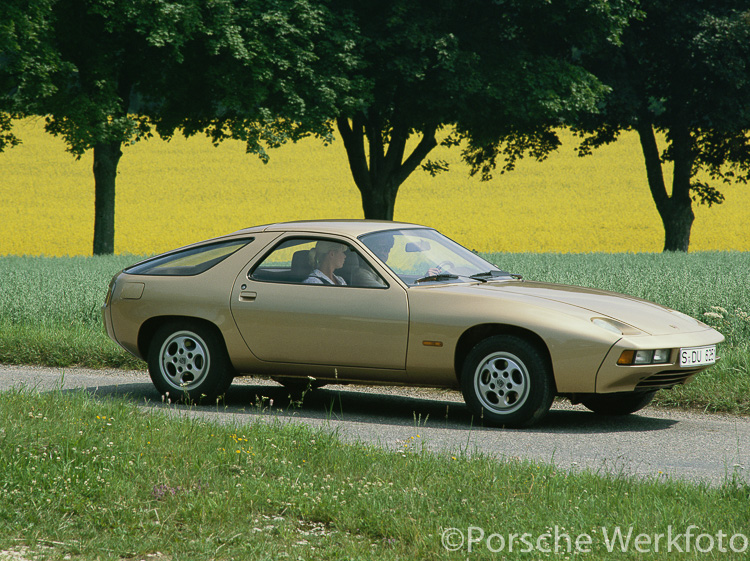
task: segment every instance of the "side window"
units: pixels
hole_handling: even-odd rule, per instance
[[[387,283],[375,271],[350,245],[336,240],[321,238],[292,238],[286,240],[275,248],[248,274],[248,278],[255,280],[286,283],[348,286],[361,287],[388,287]]]
[[[274,249],[249,273],[248,277],[255,280],[263,280],[279,282],[302,283],[313,271],[310,251],[314,249],[317,240],[309,239],[288,239]]]
[[[169,276],[192,276],[201,274],[222,261],[252,241],[254,238],[245,238],[205,244],[195,247],[176,251],[149,259],[125,269],[126,273],[142,275]]]

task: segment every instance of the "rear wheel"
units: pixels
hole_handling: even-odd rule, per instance
[[[465,401],[472,412],[489,424],[510,427],[520,427],[529,426],[541,420],[548,412],[555,394],[555,388],[551,370],[546,358],[532,343],[515,336],[499,335],[488,338],[476,345],[469,354],[462,369],[461,388]]]
[[[620,392],[608,394],[592,394],[581,398],[580,401],[585,407],[598,414],[607,415],[626,415],[638,411],[648,405],[652,400],[656,392],[654,389],[653,391],[637,392]]]
[[[168,394],[173,401],[188,399],[194,401],[213,401],[217,397],[225,393],[232,381],[232,370],[223,341],[213,330],[196,323],[168,323],[157,330],[150,346],[148,358],[149,373],[156,388],[163,394]]]

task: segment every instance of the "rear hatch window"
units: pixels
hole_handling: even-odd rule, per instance
[[[176,251],[149,259],[132,266],[124,270],[124,273],[142,275],[181,276],[192,276],[200,274],[208,270],[251,242],[253,238],[244,238],[206,244]]]

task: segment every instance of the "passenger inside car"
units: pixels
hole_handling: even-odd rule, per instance
[[[302,283],[310,284],[346,285],[345,279],[335,274],[336,270],[342,268],[346,259],[347,246],[339,243],[326,240],[319,240],[314,249],[310,251],[311,259],[315,268]]]

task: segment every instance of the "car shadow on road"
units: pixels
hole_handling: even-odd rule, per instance
[[[208,417],[221,414],[230,414],[237,418],[247,417],[248,422],[260,418],[277,418],[283,420],[305,420],[334,423],[343,422],[475,431],[498,431],[497,427],[487,426],[473,416],[463,402],[379,393],[372,390],[365,392],[354,389],[335,389],[323,388],[307,392],[301,396],[291,396],[286,388],[276,385],[235,384],[231,386],[226,395],[215,403],[184,405],[162,395],[149,383],[128,383],[84,388],[87,392],[100,398],[117,397],[150,407],[195,412]],[[586,410],[555,405],[544,420],[533,427],[519,430],[534,433],[571,434],[622,433],[667,430],[679,421],[649,415],[649,409],[627,416],[599,416]]]

